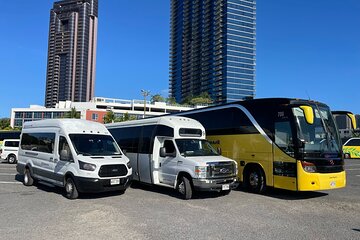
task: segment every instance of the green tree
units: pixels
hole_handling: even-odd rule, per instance
[[[105,125],[107,123],[111,123],[115,122],[116,118],[116,117],[113,111],[111,110],[109,111],[108,111],[104,117],[104,121]]]
[[[11,129],[10,124],[10,119],[8,118],[1,118],[0,121],[0,129],[6,130]]]
[[[75,118],[79,119],[80,117],[80,112],[77,111],[75,107],[72,107],[74,108],[70,108],[72,109],[64,114],[64,118]]]
[[[122,117],[116,119],[117,122],[121,122],[134,120],[138,119],[134,116],[130,116],[127,111]]]
[[[209,104],[213,103],[213,102],[208,93],[206,92],[201,93],[199,96],[197,96],[193,97],[190,101],[190,104],[193,105],[205,104]]]
[[[162,94],[154,94],[156,95],[152,95],[151,100],[150,98],[151,103],[160,102],[165,102],[165,98],[160,95]]]
[[[170,97],[166,99],[166,103],[174,105],[176,104],[176,101],[175,97]]]

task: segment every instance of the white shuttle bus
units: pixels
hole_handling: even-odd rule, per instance
[[[78,197],[78,193],[85,192],[119,191],[124,192],[130,183],[132,175],[132,169],[129,160],[121,151],[119,147],[105,126],[99,123],[77,119],[51,119],[24,123],[22,131],[18,156],[17,171],[24,176],[24,185],[28,186],[32,185],[34,181],[39,180],[47,182],[57,186],[64,187],[66,192],[66,197],[73,199]]]
[[[205,128],[197,121],[186,117],[170,116],[159,117],[118,123],[107,124],[106,126],[117,142],[129,158],[133,167],[133,179],[145,183],[170,187],[178,190],[184,199],[190,199],[194,191],[221,191],[225,194],[229,193],[236,183],[237,169],[237,165],[235,161],[220,155],[212,148],[205,138]]]

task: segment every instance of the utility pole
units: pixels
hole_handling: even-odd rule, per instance
[[[144,98],[144,113],[143,118],[145,118],[146,114],[146,97],[150,95],[150,91],[146,90],[143,90],[142,88],[141,93]]]

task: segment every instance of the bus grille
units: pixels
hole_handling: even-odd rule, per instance
[[[317,172],[322,173],[335,173],[344,171],[344,169],[342,165],[337,165],[333,166],[316,166]]]
[[[101,166],[101,167],[99,171],[99,176],[102,177],[109,177],[126,176],[128,172],[128,171],[125,165],[121,164],[119,165],[105,165]]]
[[[231,176],[235,175],[235,164],[232,162],[219,162],[215,163],[209,163],[210,167],[209,175],[214,178],[221,177]]]

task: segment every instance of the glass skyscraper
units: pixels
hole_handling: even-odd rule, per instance
[[[256,36],[256,0],[171,0],[171,34],[170,57],[170,96],[175,98],[177,102],[182,102],[186,97],[197,96],[204,92],[208,93],[216,104],[235,101],[255,96]]]
[[[95,68],[97,36],[98,16],[98,0],[63,0],[54,3],[53,8],[50,13],[49,37],[47,71],[46,82],[45,107],[54,107],[58,101],[70,100],[74,102],[85,102],[94,97]]]

